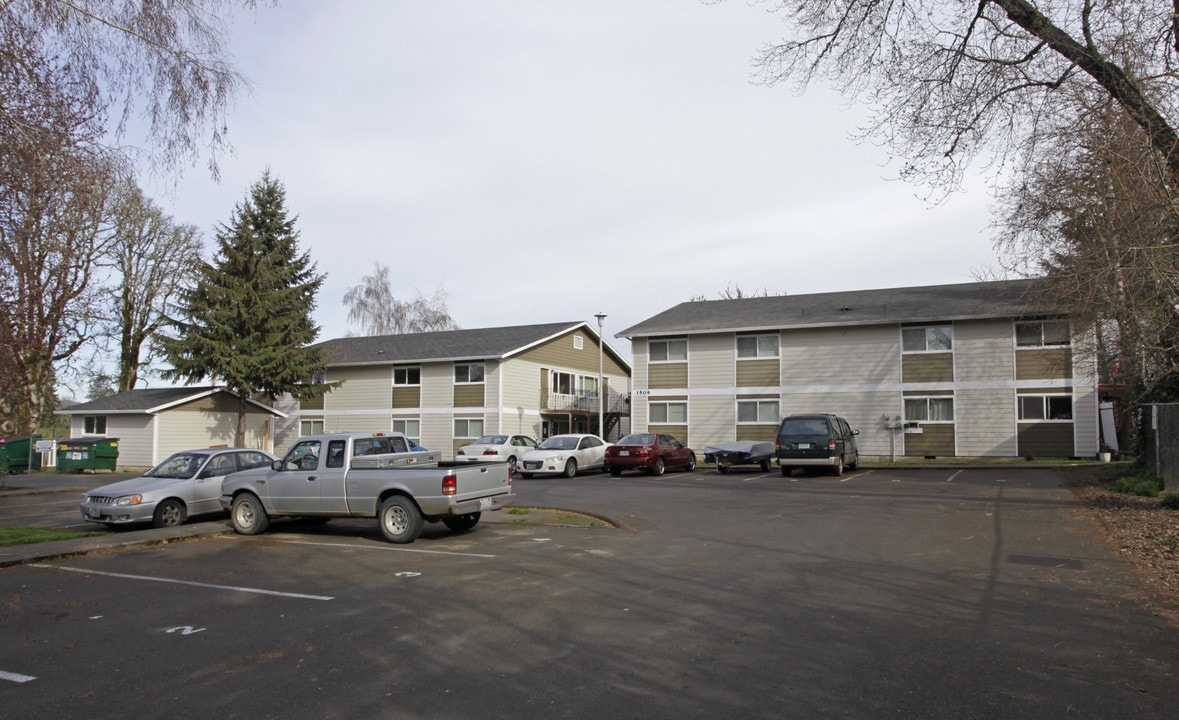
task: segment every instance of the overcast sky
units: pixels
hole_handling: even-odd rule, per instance
[[[696,295],[715,300],[726,287],[790,294],[973,281],[993,260],[986,193],[981,185],[934,208],[918,198],[923,189],[896,181],[885,150],[849,139],[863,113],[821,86],[799,96],[790,88],[754,84],[752,59],[761,45],[781,38],[785,28],[767,5],[737,0],[714,6],[695,0],[478,0],[291,2],[233,18],[233,60],[253,85],[231,112],[228,131],[237,155],[222,159],[219,185],[201,167],[189,169],[171,196],[156,194],[177,221],[198,225],[211,253],[215,231],[268,166],[283,183],[304,247],[327,277],[315,312],[323,340],[348,332],[342,296],[380,261],[391,267],[399,298],[445,289],[451,314],[463,328],[586,320],[603,311],[607,337]],[[611,340],[622,353],[631,354],[628,340]]]

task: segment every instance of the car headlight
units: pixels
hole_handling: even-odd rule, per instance
[[[125,496],[118,498],[115,504],[120,506],[127,505],[137,505],[142,503],[142,495],[136,493],[135,495]]]

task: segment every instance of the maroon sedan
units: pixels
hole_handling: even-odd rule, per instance
[[[643,470],[652,475],[662,475],[668,467],[681,467],[688,471],[694,470],[696,465],[696,457],[693,451],[668,434],[644,433],[635,433],[625,436],[606,448],[605,467],[614,478],[620,476],[623,470]]]

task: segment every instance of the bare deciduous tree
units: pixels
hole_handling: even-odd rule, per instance
[[[365,335],[383,335],[426,332],[459,329],[447,308],[445,291],[440,287],[436,289],[432,297],[427,298],[418,290],[412,300],[404,301],[395,297],[387,266],[377,263],[372,274],[362,278],[362,284],[348,288],[342,301],[349,307],[348,321],[359,323]]]
[[[822,76],[850,97],[866,100],[874,115],[864,133],[884,140],[904,161],[901,176],[946,193],[958,186],[965,168],[979,153],[991,153],[998,164],[1038,152],[1037,138],[1083,122],[1071,100],[1079,94],[1115,100],[1163,159],[1173,183],[1179,181],[1179,137],[1176,133],[1179,47],[1179,14],[1173,4],[1133,0],[1093,3],[1088,0],[982,0],[973,3],[914,0],[909,2],[780,0],[776,10],[786,18],[794,34],[782,43],[766,47],[759,58],[762,77],[769,84],[793,78],[802,87]]]
[[[90,100],[96,110],[113,110],[115,137],[124,139],[133,120],[146,123],[149,166],[169,169],[197,159],[203,151],[209,151],[209,170],[216,176],[218,155],[226,149],[226,111],[245,81],[227,60],[227,18],[234,7],[255,8],[257,0],[189,0],[185,2],[124,2],[120,0],[0,0],[0,34],[18,34],[28,39],[28,47],[44,62],[68,69],[72,75],[96,89]],[[0,114],[9,110],[0,105]]]
[[[111,310],[108,316],[109,332],[119,340],[119,368],[117,378],[118,392],[133,389],[140,378],[141,368],[151,366],[155,351],[148,341],[156,331],[167,324],[167,307],[183,290],[195,284],[201,249],[199,232],[195,226],[175,223],[133,183],[128,181],[120,189],[112,205],[111,241],[104,262],[109,263],[115,275],[115,285],[111,293]]]

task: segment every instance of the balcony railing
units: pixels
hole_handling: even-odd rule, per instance
[[[583,395],[556,393],[549,391],[547,398],[547,409],[551,410],[594,413],[598,412],[598,398],[595,394],[587,396]],[[626,402],[626,394],[607,390],[607,396],[605,402],[606,411],[627,413],[629,408]]]

